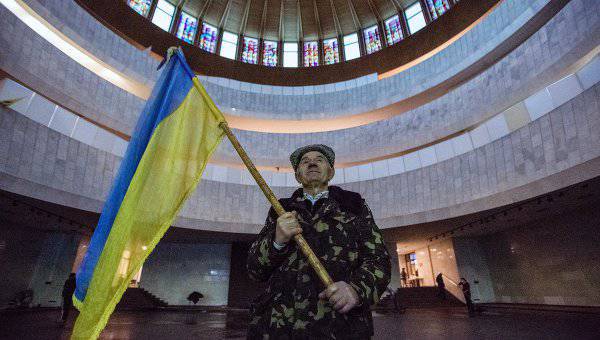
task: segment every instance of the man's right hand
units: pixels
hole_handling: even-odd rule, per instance
[[[278,217],[276,225],[275,241],[279,244],[285,244],[289,242],[295,235],[300,234],[302,230],[299,223],[297,219],[297,214],[296,210],[291,212],[287,212]]]

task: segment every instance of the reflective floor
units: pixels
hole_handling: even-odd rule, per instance
[[[570,339],[597,339],[600,332],[600,315],[557,312],[508,312],[496,313],[488,312],[470,319],[462,308],[446,308],[448,309],[410,310],[403,314],[374,314],[376,333],[375,339]],[[172,311],[118,312],[113,315],[106,329],[100,339],[244,339],[247,313],[238,311],[222,312]],[[57,323],[59,312],[55,310],[32,312],[0,312],[0,339],[67,339],[71,329],[71,322],[64,327]]]

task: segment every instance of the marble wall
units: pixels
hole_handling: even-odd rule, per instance
[[[170,305],[191,305],[186,299],[191,292],[197,291],[205,296],[197,305],[218,306],[227,305],[230,270],[230,264],[231,244],[197,244],[175,243],[159,243],[145,263],[142,270],[140,286],[165,301]]]
[[[33,290],[33,297],[32,306],[57,307],[63,303],[61,296],[63,285],[71,270],[79,241],[80,235],[54,232],[40,232],[39,230],[22,228],[1,221],[0,226],[0,273],[2,273],[2,282],[0,292],[0,309],[8,307],[10,301],[14,299],[19,292],[29,289]]]
[[[341,159],[354,160],[386,155],[437,140],[478,123],[503,110],[544,86],[559,79],[562,73],[594,48],[600,39],[594,33],[600,23],[593,9],[599,6],[597,2],[590,0],[575,0],[521,46],[488,69],[440,98],[388,120],[360,127],[321,134],[267,134],[244,131],[238,136],[247,147],[254,160],[259,164],[280,166],[287,163],[288,151],[301,144],[307,144],[314,140],[332,144],[338,152]],[[16,78],[69,109],[117,131],[129,133],[144,101],[99,78],[62,54],[38,36],[32,33],[10,13],[0,8],[4,30],[1,38],[6,47],[0,54],[0,66]],[[492,50],[549,2],[544,0],[504,1],[493,14],[442,54],[398,75],[399,79],[413,79],[410,84],[394,83],[390,78],[367,85],[341,91],[350,91],[346,100],[341,100],[338,92],[325,98],[314,96],[322,106],[340,101],[347,113],[352,105],[347,105],[350,98],[388,102],[394,96],[382,93],[389,91],[402,96],[411,96],[427,89],[420,87],[424,79],[436,79],[431,85],[442,81],[467,64],[482,58],[481,51]],[[75,34],[88,43],[92,51],[110,46],[118,70],[132,71],[135,57],[148,58],[132,46],[125,48],[120,37],[100,29],[92,17],[72,2],[64,0],[54,2],[29,0],[29,4],[54,23],[61,23],[67,35]],[[240,162],[232,150],[225,142],[215,157],[224,161]],[[223,93],[221,96],[249,103],[254,103],[248,90]],[[303,103],[302,97],[312,97],[303,92],[302,96],[280,94],[287,109]],[[266,110],[279,111],[279,104],[269,108],[274,100],[267,100]],[[143,68],[149,68],[156,63],[144,61]],[[119,57],[116,51],[123,51],[123,61]],[[213,97],[221,98],[217,90]],[[327,116],[325,111],[316,118]],[[46,63],[35,63],[42,58]],[[135,73],[145,73],[138,69]],[[298,107],[295,112],[303,112]]]
[[[462,238],[453,238],[454,251],[456,256],[456,263],[460,277],[464,277],[472,286],[472,297],[474,302],[478,303],[497,302],[494,292],[494,288],[490,271],[482,245],[476,238]]]
[[[598,168],[590,165],[600,156],[600,136],[596,132],[600,123],[599,97],[600,89],[598,83],[547,114],[499,139],[450,159],[421,168],[377,179],[343,184],[343,188],[361,193],[369,203],[381,228],[387,228],[451,217],[491,208],[525,199],[597,176]],[[0,107],[0,187],[4,190],[89,211],[99,211],[119,166],[120,158],[76,140],[38,123],[12,110]],[[231,232],[255,233],[264,221],[268,206],[258,187],[254,186],[204,180],[183,208],[176,226]],[[286,197],[294,188],[274,186],[276,196]],[[534,184],[538,181],[545,181],[544,185]],[[561,180],[550,178],[561,175]]]
[[[550,216],[525,226],[518,227],[480,238],[481,249],[485,256],[493,284],[495,302],[562,305],[600,306],[600,268],[597,263],[600,258],[600,214],[596,206],[589,206],[557,216]]]
[[[418,277],[422,279],[419,283],[423,286],[435,286],[434,274],[433,269],[431,265],[431,256],[428,248],[426,247],[415,250],[416,260],[416,268],[418,272]]]
[[[447,239],[439,242],[432,243],[428,247],[429,250],[434,279],[435,279],[440,272],[444,275],[444,279],[446,290],[464,302],[462,291],[457,285],[461,276],[458,270],[454,244],[452,239]]]

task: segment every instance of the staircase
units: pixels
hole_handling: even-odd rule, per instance
[[[125,310],[140,309],[148,309],[168,306],[168,304],[164,301],[147,291],[142,288],[128,288],[125,292],[121,300],[117,306],[117,309]]]
[[[450,307],[457,307],[464,306],[463,303],[447,291],[446,292],[446,299],[442,300],[438,295],[438,287],[416,287],[412,288],[401,288],[395,293],[399,309],[412,308],[427,308]],[[391,295],[387,295],[382,298],[375,309],[378,311],[394,311],[394,303]]]

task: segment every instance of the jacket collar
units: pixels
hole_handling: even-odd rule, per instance
[[[329,193],[328,196],[313,217],[314,220],[324,217],[335,211],[340,210],[347,212],[350,212],[356,215],[360,215],[362,208],[362,199],[360,195],[356,193],[344,190],[336,186],[329,186],[328,189]],[[287,210],[295,210],[297,211],[306,210],[306,204],[304,201],[303,188],[298,188],[287,201],[288,205]]]

